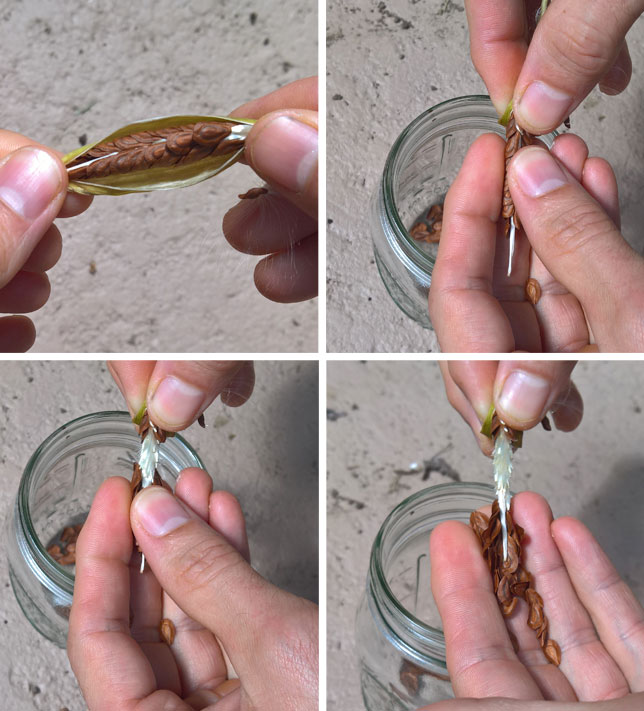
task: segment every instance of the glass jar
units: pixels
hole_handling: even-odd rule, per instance
[[[415,710],[424,705],[453,697],[446,662],[445,643],[441,620],[432,595],[430,579],[429,537],[432,530],[442,521],[459,520],[469,524],[470,512],[491,503],[495,496],[494,488],[488,484],[455,482],[435,486],[420,491],[403,501],[387,516],[376,537],[372,549],[365,593],[359,605],[356,621],[356,637],[363,699],[367,711],[400,711]]]
[[[392,299],[407,315],[426,328],[431,328],[427,304],[429,287],[439,244],[414,240],[409,233],[411,227],[424,218],[432,204],[442,203],[449,188],[461,167],[467,151],[478,136],[485,133],[495,133],[505,138],[505,128],[498,123],[498,116],[489,98],[481,94],[448,100],[427,110],[408,125],[396,140],[387,158],[382,177],[372,202],[372,236],[376,263],[381,277]],[[549,149],[557,134],[554,132],[540,138]]]
[[[65,527],[83,523],[88,514],[94,496],[101,483],[110,476],[119,475],[131,479],[134,460],[138,459],[140,439],[127,412],[108,411],[85,415],[64,425],[51,434],[32,455],[23,472],[13,511],[7,522],[7,551],[10,580],[17,600],[24,614],[38,632],[63,649],[66,645],[68,622],[74,587],[74,565],[60,565],[46,550]],[[159,447],[158,472],[172,486],[185,467],[204,467],[198,455],[181,436],[175,435]]]

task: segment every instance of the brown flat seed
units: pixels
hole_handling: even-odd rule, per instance
[[[443,211],[443,206],[439,203],[432,205],[425,218],[429,221],[438,219],[442,219]]]
[[[245,193],[237,195],[239,199],[255,199],[269,192],[265,187],[257,187],[249,190]]]
[[[539,282],[533,278],[529,278],[526,283],[525,288],[525,293],[527,298],[533,305],[537,304],[541,297],[541,288]]]
[[[167,644],[171,646],[175,638],[175,627],[172,621],[167,618],[161,620],[159,628],[160,633],[162,640]]]
[[[54,558],[54,559],[58,559],[62,556],[62,552],[60,546],[57,544],[51,544],[47,549],[48,554]]]
[[[556,666],[559,666],[561,661],[561,651],[559,646],[557,642],[551,639],[546,644],[543,650],[546,657],[550,663]]]
[[[421,221],[413,226],[410,230],[410,234],[412,238],[419,241],[421,240],[425,240],[430,234],[429,230],[426,224]]]

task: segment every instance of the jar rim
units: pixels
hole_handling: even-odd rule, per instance
[[[444,646],[443,630],[435,628],[419,619],[398,600],[387,580],[383,558],[383,544],[395,524],[403,520],[406,515],[415,509],[418,505],[450,499],[455,495],[466,495],[481,501],[481,505],[488,504],[494,499],[495,489],[491,484],[478,482],[450,482],[425,488],[411,495],[398,504],[388,515],[383,522],[377,534],[372,548],[370,566],[370,576],[373,583],[377,584],[382,595],[383,606],[392,617],[392,624],[388,624],[390,631],[398,636],[392,625],[401,629],[411,630],[419,641],[432,646]],[[418,649],[414,649],[415,656],[422,656]],[[408,643],[402,645],[409,647]]]
[[[132,423],[131,416],[127,411],[109,410],[86,414],[73,419],[59,427],[41,442],[29,459],[24,469],[19,486],[17,498],[17,510],[21,526],[26,533],[26,541],[38,567],[47,577],[71,594],[73,590],[75,576],[55,561],[47,552],[36,531],[31,518],[29,502],[29,494],[37,466],[43,455],[49,451],[52,446],[71,433],[81,431],[85,425],[103,421],[123,423]],[[199,467],[204,468],[203,463],[195,450],[178,432],[173,438],[183,446]]]

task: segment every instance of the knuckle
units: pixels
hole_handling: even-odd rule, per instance
[[[558,67],[559,72],[577,77],[581,76],[589,80],[594,79],[605,72],[607,62],[611,59],[613,52],[611,37],[596,19],[591,16],[578,16],[568,21],[560,23],[556,32],[547,35],[545,47],[554,66]]]
[[[584,252],[589,260],[594,256],[599,258],[605,242],[605,236],[612,231],[614,227],[608,216],[591,203],[583,203],[583,204],[571,207],[567,206],[552,222],[553,227],[551,239],[551,247],[558,257],[569,257],[580,251]]]
[[[246,565],[243,559],[225,540],[211,536],[206,539],[198,542],[193,545],[187,554],[182,554],[179,558],[177,568],[179,577],[187,589],[192,590],[211,589],[216,586],[218,590],[223,590],[233,586],[232,582],[241,564]]]

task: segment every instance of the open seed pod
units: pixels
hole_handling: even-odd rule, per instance
[[[116,195],[184,187],[200,182],[221,172],[239,160],[243,152],[246,137],[255,120],[229,117],[195,115],[162,117],[135,122],[123,127],[103,138],[69,153],[63,159],[69,178],[69,190],[76,193],[96,195]]]

